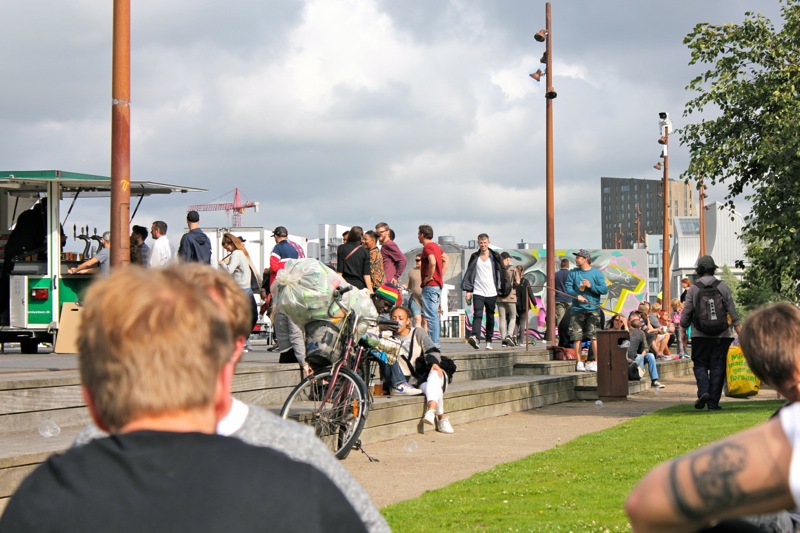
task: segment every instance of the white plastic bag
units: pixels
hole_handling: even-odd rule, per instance
[[[278,272],[274,283],[271,288],[275,304],[293,320],[298,326],[302,327],[314,320],[332,320],[328,315],[328,309],[332,301],[333,291],[341,285],[347,284],[342,277],[321,262],[315,259],[289,259],[284,268]]]

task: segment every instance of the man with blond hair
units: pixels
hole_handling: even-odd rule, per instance
[[[322,471],[343,492],[370,532],[390,532],[388,525],[364,489],[348,472],[309,427],[286,420],[258,406],[245,403],[231,396],[224,417],[217,423],[216,432],[220,435],[236,437],[250,444],[274,449],[299,462],[308,463]],[[206,291],[216,304],[221,317],[225,320],[232,335],[234,348],[231,363],[235,366],[241,358],[245,340],[249,334],[251,317],[248,307],[247,297],[231,276],[220,270],[196,263],[181,266],[181,273],[195,286]],[[91,423],[78,436],[74,445],[84,445],[93,439],[108,436]]]
[[[149,271],[129,266],[91,285],[84,301],[83,325],[78,342],[82,392],[96,426],[113,434],[49,459],[24,480],[0,520],[0,531],[47,531],[55,529],[125,531],[179,530],[193,531],[314,530],[364,531],[363,523],[338,489],[318,469],[292,460],[276,451],[213,434],[230,401],[234,348],[231,330],[209,293],[197,287],[176,267]],[[129,292],[129,287],[147,285],[149,290]]]
[[[389,226],[386,222],[381,222],[375,225],[375,230],[379,237],[379,242],[381,246],[381,254],[385,276],[385,281],[394,285],[399,285],[399,281],[407,265],[407,259],[395,242],[392,237],[393,233]]]

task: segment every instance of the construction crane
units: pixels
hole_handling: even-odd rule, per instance
[[[232,212],[232,227],[241,227],[241,215],[249,208],[253,208],[257,214],[259,210],[259,202],[248,202],[242,203],[239,188],[235,188],[234,199],[232,203],[218,203],[191,205],[187,209],[198,211],[225,211],[226,214]]]

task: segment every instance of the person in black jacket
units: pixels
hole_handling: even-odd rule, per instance
[[[494,332],[494,317],[497,297],[505,283],[505,267],[501,255],[489,248],[490,240],[487,234],[483,233],[477,236],[479,250],[471,255],[466,270],[462,279],[461,288],[465,291],[466,303],[473,305],[472,333],[468,338],[468,343],[475,349],[479,349],[479,342],[481,334],[481,324],[485,311],[486,319],[486,349],[491,351]]]

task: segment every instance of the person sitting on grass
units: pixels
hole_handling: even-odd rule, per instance
[[[454,429],[444,412],[443,395],[447,385],[448,377],[440,365],[441,361],[440,351],[434,344],[426,332],[421,328],[411,327],[411,311],[405,307],[399,306],[392,309],[391,318],[400,324],[394,334],[395,339],[403,342],[404,350],[402,350],[398,362],[406,379],[421,388],[426,398],[427,408],[423,418],[424,424],[435,425],[437,431],[449,434],[454,433]]]

